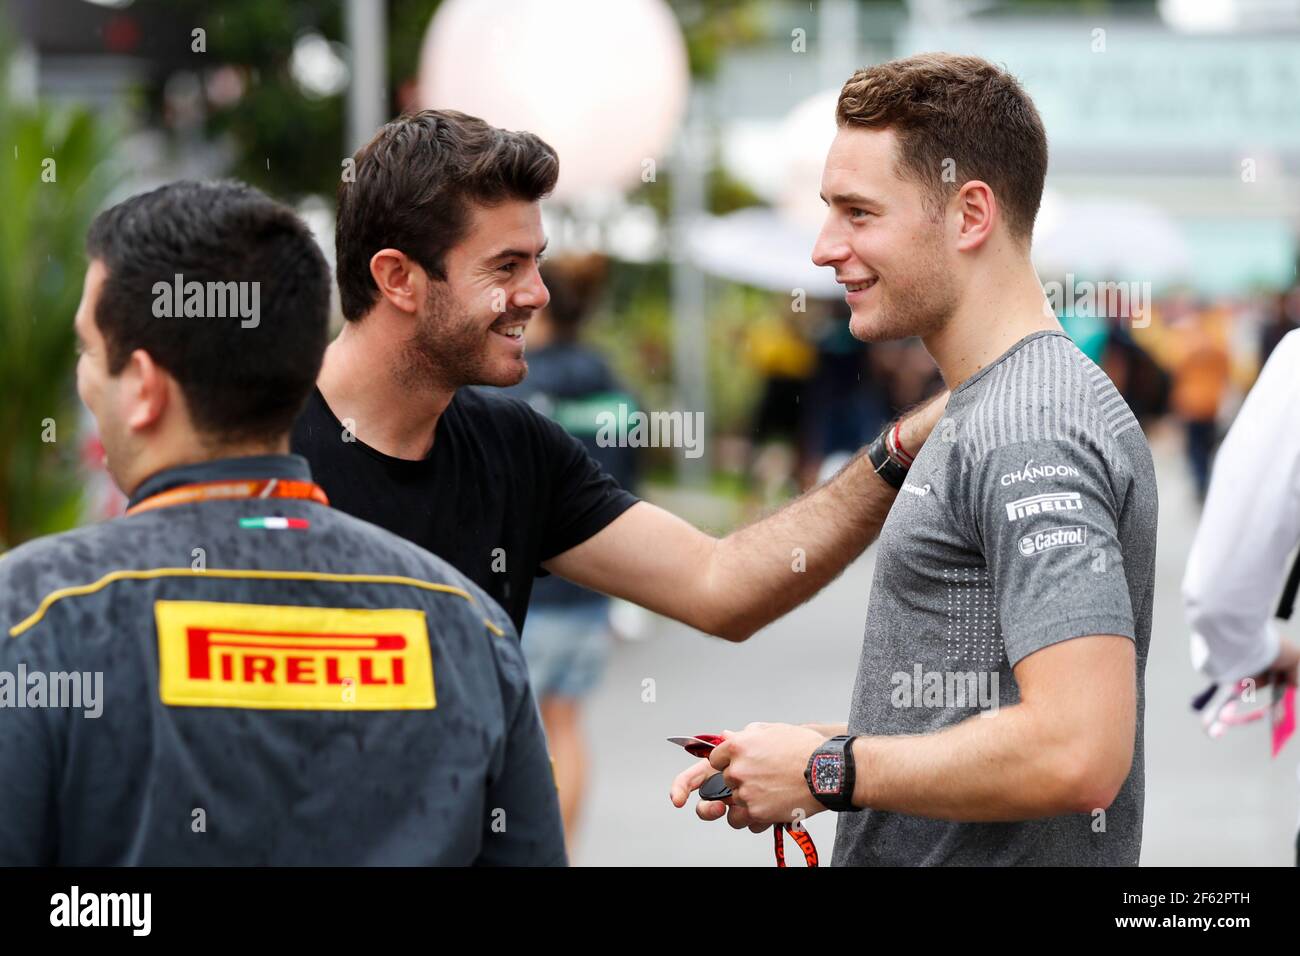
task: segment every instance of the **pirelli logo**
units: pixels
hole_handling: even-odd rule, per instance
[[[1059,493],[1046,493],[1016,500],[1005,505],[1009,521],[1033,515],[1062,511],[1076,511],[1082,509],[1081,495],[1076,492],[1061,492]]]
[[[432,709],[436,703],[425,613],[411,609],[351,609],[157,600],[155,610],[159,647],[161,700],[168,705],[264,709],[363,710]]]

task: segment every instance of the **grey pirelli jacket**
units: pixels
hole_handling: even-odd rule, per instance
[[[232,864],[545,865],[566,863],[554,778],[516,633],[501,608],[449,564],[400,538],[309,499],[237,498],[174,504],[25,544],[0,559],[0,864]],[[132,503],[191,483],[267,479],[310,481],[307,463],[297,456],[260,456],[171,469],[144,482]]]

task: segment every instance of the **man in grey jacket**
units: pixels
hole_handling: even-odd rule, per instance
[[[292,212],[245,185],[177,183],[128,200],[100,215],[88,236],[90,263],[76,325],[81,350],[77,390],[97,420],[113,478],[130,498],[127,517],[21,545],[0,562],[0,865],[355,864],[564,864],[565,856],[557,798],[543,736],[513,624],[497,604],[446,562],[393,535],[330,508],[304,460],[288,454],[289,430],[313,385],[327,340],[329,269],[308,230]]]

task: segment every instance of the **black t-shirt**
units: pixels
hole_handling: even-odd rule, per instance
[[[508,389],[503,393],[522,400],[577,438],[595,461],[624,488],[635,488],[637,449],[598,441],[601,414],[619,415],[618,406],[622,404],[636,410],[638,404],[616,378],[605,359],[598,352],[576,343],[560,342],[529,352],[527,377],[519,384]],[[603,596],[557,576],[548,576],[537,581],[532,597],[532,606],[560,607],[606,600]]]
[[[539,563],[564,552],[593,536],[639,500],[604,473],[578,440],[524,402],[489,389],[460,388],[440,418],[430,454],[416,462],[387,456],[369,447],[345,430],[316,389],[292,431],[292,451],[308,459],[314,480],[325,490],[332,506],[410,540],[452,564],[501,604],[521,633],[535,575],[546,573]]]

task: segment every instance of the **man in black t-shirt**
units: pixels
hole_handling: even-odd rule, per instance
[[[314,478],[326,491],[333,506],[407,538],[448,561],[492,594],[521,630],[533,582],[540,562],[586,541],[638,501],[607,477],[567,432],[522,401],[478,388],[459,388],[437,421],[436,441],[423,457],[412,459],[385,454],[363,440],[368,432],[359,425],[354,441],[317,388],[294,429],[293,449],[311,462]]]
[[[458,112],[443,110],[411,114],[386,125],[354,157],[355,177],[340,184],[336,235],[337,273],[345,328],[328,349],[319,382],[293,432],[293,450],[306,457],[334,506],[401,535],[445,559],[498,600],[521,630],[534,577],[551,572],[597,591],[623,598],[714,635],[738,642],[807,599],[828,583],[874,539],[896,493],[861,454],[835,477],[762,521],[719,540],[629,493],[603,472],[576,438],[520,400],[471,386],[518,384],[526,375],[522,329],[549,298],[537,268],[545,246],[539,202],[555,185],[559,162],[553,150],[533,134],[501,130]],[[898,436],[914,454],[944,407],[941,399],[903,421]]]

